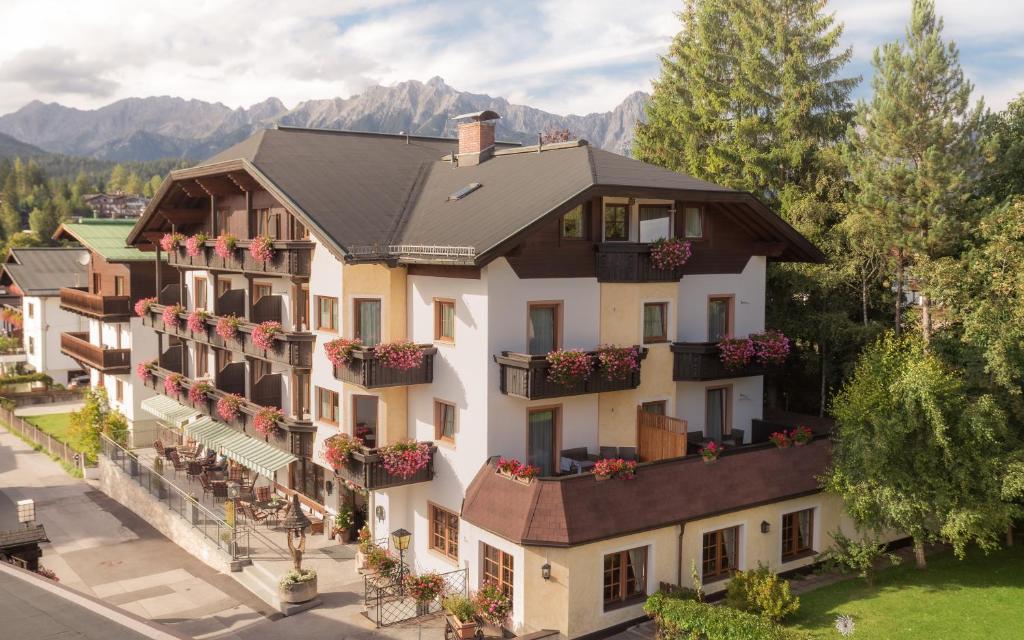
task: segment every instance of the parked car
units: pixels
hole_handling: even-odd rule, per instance
[[[69,388],[74,389],[82,387],[86,387],[90,386],[91,380],[90,375],[85,374],[83,375],[75,376],[70,379],[69,384]]]

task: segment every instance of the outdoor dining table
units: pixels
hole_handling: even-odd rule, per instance
[[[275,527],[278,522],[278,516],[280,512],[288,506],[288,500],[279,499],[278,500],[262,501],[252,503],[259,509],[268,513],[268,520],[272,520]]]

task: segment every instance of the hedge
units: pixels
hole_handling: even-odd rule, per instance
[[[0,376],[0,386],[26,383],[45,382],[47,386],[52,385],[53,381],[49,375],[38,373],[20,374],[16,374]]]
[[[659,638],[663,640],[689,640],[694,637],[706,640],[795,640],[803,636],[759,616],[723,606],[717,606],[695,601],[676,598],[664,593],[655,593],[645,603],[645,612],[657,621]]]

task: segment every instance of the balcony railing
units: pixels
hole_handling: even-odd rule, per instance
[[[346,365],[334,368],[334,375],[337,380],[358,385],[367,389],[432,383],[433,379],[434,356],[436,352],[436,347],[424,344],[418,346],[423,354],[422,363],[417,367],[407,370],[396,369],[383,365],[376,355],[372,347],[364,347],[353,350],[351,361]]]
[[[60,307],[65,310],[107,322],[125,322],[131,318],[131,302],[129,296],[110,296],[88,292],[82,289],[65,287],[60,289]]]
[[[647,243],[600,243],[598,247],[596,258],[596,273],[599,282],[677,282],[684,276],[681,269],[664,270],[655,268],[651,260],[651,245]]]
[[[673,368],[673,381],[701,381],[761,375],[765,374],[765,366],[755,361],[738,367],[727,367],[721,360],[718,343],[697,343],[675,342],[670,346],[674,357]]]
[[[274,349],[261,349],[252,342],[251,335],[257,324],[240,319],[236,336],[227,341],[215,332],[218,316],[211,316],[207,319],[205,332],[193,332],[188,329],[186,321],[188,313],[179,314],[180,322],[176,328],[164,324],[163,315],[164,305],[152,304],[149,313],[143,317],[143,324],[152,327],[157,331],[207,344],[219,348],[232,350],[250,356],[299,368],[309,368],[312,364],[312,357],[315,335],[307,332],[283,332],[275,336]]]
[[[239,240],[231,256],[227,258],[220,257],[214,251],[215,241],[211,240],[197,256],[189,256],[185,248],[181,247],[168,255],[168,263],[173,266],[206,270],[257,273],[309,278],[314,244],[307,240],[275,241],[273,245],[274,255],[270,260],[260,261],[253,258],[249,251],[250,240]]]
[[[106,349],[91,343],[87,332],[66,332],[61,334],[61,352],[66,355],[104,374],[125,374],[131,371],[131,349]]]
[[[610,380],[602,374],[597,362],[597,351],[588,352],[595,361],[594,370],[587,379],[572,385],[565,385],[549,380],[549,365],[545,355],[531,355],[504,351],[501,355],[493,357],[500,367],[499,382],[500,391],[504,394],[531,400],[635,389],[640,385],[641,373],[639,369],[629,374],[624,380]],[[636,346],[642,360],[647,356],[647,349]]]
[[[436,447],[432,445],[430,451],[430,461],[426,467],[409,478],[403,478],[389,473],[385,468],[378,449],[364,449],[353,452],[351,461],[338,469],[339,476],[356,484],[368,490],[382,489],[430,481],[434,477],[433,459]]]

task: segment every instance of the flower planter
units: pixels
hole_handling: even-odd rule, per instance
[[[703,458],[703,462],[706,464],[712,464],[716,462],[717,462],[718,458]]]
[[[318,595],[317,584],[317,579],[315,576],[312,580],[298,583],[285,587],[279,586],[278,590],[279,598],[282,603],[294,604],[299,603],[306,602],[313,599]]]
[[[485,622],[480,625],[480,628],[484,637],[491,637],[504,638],[504,629],[502,625],[488,622]]]
[[[499,471],[498,474],[503,477],[517,482],[521,484],[528,485],[532,482],[533,478],[525,478],[519,477],[507,472]]]
[[[463,622],[453,615],[446,615],[450,627],[454,630],[456,637],[462,640],[471,640],[475,635],[477,627],[477,623],[475,621]]]

